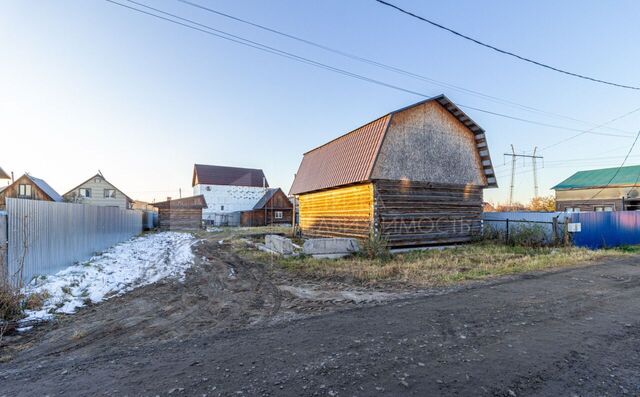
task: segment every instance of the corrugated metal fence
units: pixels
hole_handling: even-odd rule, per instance
[[[6,281],[7,271],[7,219],[6,212],[0,210],[0,283]]]
[[[580,231],[572,234],[573,245],[591,248],[616,247],[616,246],[640,244],[640,212],[634,211],[615,211],[613,212],[593,212],[571,213],[571,222],[580,225]]]
[[[142,215],[140,211],[124,210],[114,207],[102,207],[87,205],[6,198],[6,208],[8,223],[8,259],[7,274],[13,283],[17,284],[20,280],[27,282],[35,275],[52,274],[74,263],[89,259],[93,255],[115,244],[126,240],[142,232]]]
[[[483,214],[483,226],[505,233],[506,229],[517,230],[518,225],[527,225],[536,224],[543,227],[549,240],[554,237],[553,225],[556,225],[555,237],[562,236],[564,223],[574,224],[572,228],[568,228],[572,244],[576,246],[595,249],[600,248],[640,244],[640,211],[615,211],[613,212],[584,212],[576,213],[554,212],[545,213],[531,212],[488,212]]]

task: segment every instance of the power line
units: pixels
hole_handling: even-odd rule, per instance
[[[634,90],[640,90],[640,87],[611,82],[565,70],[525,57],[506,50],[504,50],[471,37],[433,21],[406,10],[398,6],[383,0],[374,0],[379,3],[392,8],[400,12],[430,24],[436,27],[449,32],[457,36],[489,49],[491,49],[502,54],[507,55],[532,64],[557,72],[586,80],[616,87]]]
[[[113,0],[104,0],[110,3],[153,17],[191,29],[238,44],[246,46],[289,59],[367,82],[425,98],[430,98],[433,96],[368,77],[329,65],[285,51],[231,34],[204,24],[140,3],[128,0],[133,3],[146,8],[177,19],[175,20],[140,9],[123,4]],[[540,122],[530,120],[488,110],[457,103],[459,107],[470,109],[480,112],[500,117],[552,128],[582,132],[583,130]],[[628,138],[630,135],[623,135],[591,131],[587,131],[589,134]]]
[[[543,147],[543,151],[544,150],[557,146],[568,141],[576,138],[592,131],[593,130],[608,124],[612,123],[628,116],[639,111],[640,111],[640,107],[635,109],[622,115],[612,119],[604,123],[589,130],[581,132],[565,139],[560,140],[553,144]]]
[[[596,125],[596,123],[582,120],[573,117],[551,112],[505,99],[437,80],[394,66],[380,62],[321,44],[310,40],[244,19],[211,8],[188,0],[176,0],[182,3],[235,21],[315,47],[350,59],[358,61],[423,81],[442,87],[460,91],[498,103],[514,106],[520,109],[532,112],[565,119],[591,125]],[[127,1],[139,5],[145,5],[132,0]],[[613,127],[608,127],[609,129],[627,132]],[[601,125],[594,128],[603,127]]]
[[[639,130],[635,138],[635,139],[623,161],[614,174],[604,187],[590,198],[590,200],[592,200],[597,196],[607,187],[608,187],[618,174],[621,169],[625,164],[631,153],[637,142],[639,137],[640,137],[640,130]]]

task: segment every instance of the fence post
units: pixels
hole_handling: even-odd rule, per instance
[[[563,227],[563,243],[565,247],[569,246],[570,241],[569,237],[568,224],[569,223],[566,217],[565,218],[565,219]]]
[[[558,243],[559,239],[558,236],[558,229],[557,231],[558,223],[558,218],[557,216],[552,218],[552,237],[554,245]]]
[[[506,236],[505,243],[508,244],[509,242],[509,220],[507,217],[506,222]]]

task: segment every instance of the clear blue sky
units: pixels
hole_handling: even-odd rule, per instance
[[[62,194],[100,169],[117,186],[135,198],[148,200],[177,195],[178,187],[189,195],[193,163],[201,163],[264,168],[271,185],[288,189],[304,152],[396,108],[416,102],[420,97],[363,82],[247,48],[133,12],[100,0],[52,1],[4,1],[0,3],[0,167],[19,173],[26,171],[45,179]],[[197,1],[210,7],[280,30],[452,84],[590,122],[602,123],[640,106],[640,92],[609,87],[557,74],[484,49],[368,0],[338,1]],[[639,86],[640,2],[632,1],[607,2],[595,1],[486,1],[433,2],[394,0],[397,4],[487,42],[572,71]],[[153,6],[328,64],[431,95],[444,93],[456,102],[543,122],[588,130],[592,125],[530,112],[371,67],[189,7],[171,0],[153,1]],[[627,137],[586,135],[543,152],[546,166],[540,170],[541,194],[577,170],[619,165],[640,126],[640,112],[611,125],[626,132]],[[510,177],[502,155],[512,142],[519,152],[550,144],[577,133],[527,124],[469,110],[468,114],[486,130],[501,188],[484,192],[489,201],[506,201]],[[525,202],[532,196],[532,174],[519,163],[516,198]],[[640,163],[640,147],[633,154],[630,164]]]

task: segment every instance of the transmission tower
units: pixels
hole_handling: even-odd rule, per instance
[[[513,144],[511,146],[511,153],[504,153],[505,156],[511,156],[511,180],[509,198],[509,206],[513,206],[513,200],[515,184],[515,174],[517,159],[522,157],[523,161],[527,158],[531,158],[533,169],[534,197],[538,197],[539,191],[537,173],[537,159],[543,159],[543,156],[536,155],[537,151],[537,147],[534,148],[532,155],[522,154],[516,154]]]

